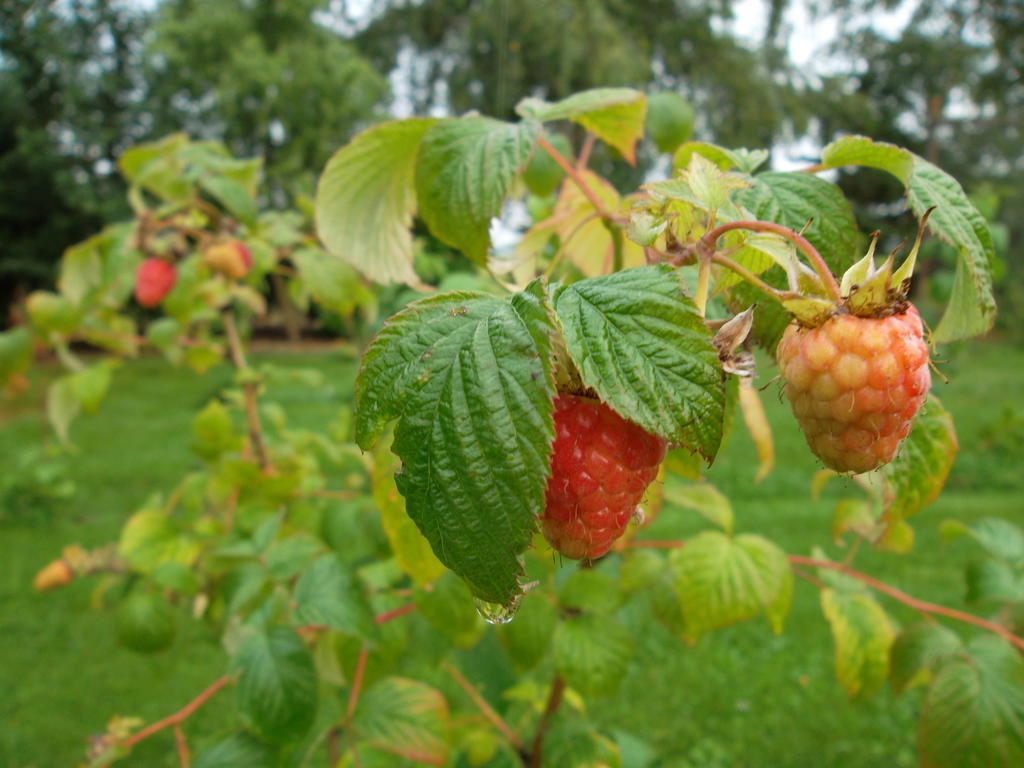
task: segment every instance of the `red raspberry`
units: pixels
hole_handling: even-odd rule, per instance
[[[136,275],[135,298],[142,307],[152,308],[158,306],[172,289],[176,281],[177,275],[174,265],[170,262],[154,258],[147,258],[139,265]]]
[[[542,520],[544,534],[553,547],[566,557],[593,559],[603,556],[622,534],[648,486],[655,478],[666,451],[665,441],[624,419],[605,404],[588,398],[562,394],[555,401],[554,421],[556,436],[553,447],[552,472],[546,491],[546,507]]]
[[[920,316],[912,304],[902,313],[878,319],[836,314],[817,329],[791,324],[778,345],[777,356],[793,411],[813,452],[829,467],[841,472],[864,473],[892,460],[900,444],[910,431],[912,420],[923,403],[931,383],[928,348],[923,338]]]

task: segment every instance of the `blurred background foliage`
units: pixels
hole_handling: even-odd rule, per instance
[[[264,158],[269,203],[282,209],[311,192],[317,175],[332,152],[360,129],[392,115],[482,113],[511,118],[516,101],[528,95],[556,99],[588,87],[618,85],[681,92],[696,108],[696,138],[728,146],[773,147],[775,164],[796,167],[814,162],[815,149],[841,133],[860,132],[910,148],[959,178],[995,223],[1003,329],[1013,328],[1024,309],[1024,263],[1011,254],[1024,235],[1024,189],[1021,184],[1024,108],[1024,4],[1008,0],[526,0],[6,0],[0,7],[0,309],[6,319],[18,296],[50,282],[62,249],[128,213],[115,159],[131,145],[176,131],[225,141],[235,155]],[[892,179],[864,168],[840,178],[865,232],[880,228],[895,243],[914,227]],[[650,144],[632,170],[603,148],[594,155],[594,166],[624,188],[635,186],[660,160]],[[916,288],[944,301],[951,274],[951,256],[934,246]],[[808,41],[808,20],[835,31],[832,41]],[[797,65],[793,44],[817,46],[809,62]]]

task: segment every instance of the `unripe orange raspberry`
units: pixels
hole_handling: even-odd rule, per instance
[[[542,518],[543,533],[554,548],[566,557],[594,559],[604,555],[625,530],[647,487],[655,478],[667,447],[665,441],[623,418],[603,402],[564,393],[556,398],[554,418],[556,434],[551,462],[552,473],[546,491],[546,508]]]
[[[246,275],[251,268],[252,264],[251,252],[245,244],[237,240],[232,240],[212,245],[203,252],[203,260],[213,270],[221,273],[231,279],[240,279]]]
[[[778,346],[777,356],[791,406],[811,448],[826,466],[841,472],[862,473],[892,461],[902,440],[908,435],[914,417],[924,401],[931,384],[928,352],[918,311],[909,303],[903,312],[880,318],[867,318],[844,314],[834,315],[817,329],[791,323]]]

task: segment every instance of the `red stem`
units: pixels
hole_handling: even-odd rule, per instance
[[[839,304],[842,300],[840,288],[838,283],[820,254],[814,246],[800,234],[789,228],[773,222],[759,221],[735,221],[722,224],[706,233],[701,240],[709,249],[713,249],[718,239],[725,233],[732,230],[741,229],[764,232],[770,232],[781,236],[791,241],[807,256],[815,270],[821,278],[826,289],[834,300]]]
[[[556,672],[545,709],[538,724],[531,751],[529,764],[530,768],[541,768],[542,762],[543,741],[552,718],[561,704],[566,684],[561,675]]]
[[[579,170],[563,156],[542,136],[539,140],[539,145],[548,153],[573,181],[598,212],[602,219],[611,222],[615,221],[613,215],[605,208],[604,204],[583,177]]]
[[[415,603],[410,603],[377,615],[375,618],[376,624],[383,624],[394,619],[412,612],[416,610],[416,606]]]
[[[186,738],[180,723],[176,723],[174,727],[176,746],[179,762],[182,768],[190,768],[190,754]]]
[[[351,719],[355,711],[359,696],[369,652],[365,646],[361,650],[357,662],[347,706],[347,719]]]
[[[454,680],[467,694],[483,715],[498,731],[502,733],[512,746],[518,751],[522,751],[523,744],[520,738],[494,709],[488,703],[477,690],[461,673],[455,666],[446,661],[443,665],[445,669]]]
[[[186,719],[202,706],[219,691],[229,683],[229,677],[222,676],[181,709],[175,713],[161,720],[154,723],[129,737],[122,742],[121,746],[128,748],[156,733],[170,726],[175,726]]]

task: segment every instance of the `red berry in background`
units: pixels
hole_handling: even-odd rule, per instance
[[[240,279],[246,275],[252,266],[252,257],[249,248],[239,240],[231,240],[210,246],[203,253],[204,262],[212,269],[223,274],[231,279]]]
[[[834,315],[818,328],[807,328],[795,323],[789,326],[778,346],[777,355],[790,404],[811,448],[826,466],[841,472],[862,473],[892,461],[931,385],[928,350],[917,310],[909,303],[904,311],[881,318],[868,318],[842,314]]]
[[[605,404],[589,398],[563,394],[555,399],[554,425],[556,434],[551,462],[552,473],[546,491],[546,508],[541,520],[544,534],[554,548],[566,557],[594,559],[604,555],[625,530],[647,487],[655,478],[667,448],[665,441],[623,418]]]
[[[147,258],[139,265],[136,275],[135,296],[138,303],[143,307],[152,308],[158,306],[172,289],[177,279],[176,267],[171,263],[161,259]]]

